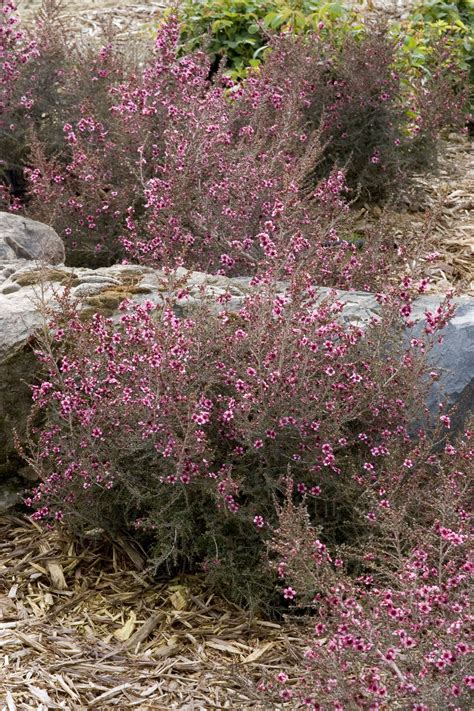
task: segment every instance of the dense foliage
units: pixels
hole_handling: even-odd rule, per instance
[[[240,0],[187,0],[178,8],[181,25],[181,41],[186,52],[204,47],[214,61],[224,58],[229,75],[236,77],[245,76],[248,67],[257,68],[269,49],[269,39],[272,32],[301,34],[317,32],[330,35],[343,45],[347,37],[363,37],[367,30],[361,14],[337,2],[322,2],[318,0],[269,0],[253,3]],[[471,0],[452,2],[445,0],[430,0],[414,7],[410,14],[401,21],[391,23],[389,29],[391,36],[397,41],[399,70],[406,76],[420,70],[427,75],[430,71],[431,56],[435,42],[442,37],[450,47],[458,67],[472,71],[473,57],[472,28],[474,24],[474,9]]]
[[[204,47],[213,60],[213,71],[223,59],[227,71],[234,79],[246,76],[249,67],[257,68],[270,49],[271,35],[275,32],[286,33],[327,32],[336,28],[342,33],[358,34],[363,30],[359,19],[355,13],[350,12],[339,3],[323,3],[312,0],[269,0],[250,2],[243,0],[188,0],[180,5],[179,12],[181,31],[180,40],[186,53]]]

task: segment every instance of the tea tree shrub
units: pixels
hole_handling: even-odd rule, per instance
[[[442,67],[427,81],[410,83],[411,118],[408,122],[398,74],[391,69],[394,47],[382,31],[341,43],[329,33],[272,38],[269,59],[241,84],[220,74],[210,83],[206,54],[181,55],[179,23],[171,18],[161,28],[153,48],[141,62],[131,60],[109,40],[97,48],[79,49],[62,32],[58,16],[46,14],[34,41],[16,29],[12,3],[4,4],[5,25],[2,40],[10,69],[5,75],[0,139],[3,146],[3,199],[6,206],[52,225],[65,240],[69,265],[104,265],[123,259],[145,260],[158,266],[182,264],[204,270],[254,274],[259,263],[273,251],[259,244],[267,222],[274,224],[272,242],[288,245],[297,233],[317,250],[352,233],[350,215],[321,202],[320,195],[332,191],[335,199],[384,198],[398,185],[406,185],[421,153],[428,156],[442,127],[459,119],[463,96],[457,75]],[[337,278],[333,268],[315,275],[321,284],[344,286],[342,253],[332,251],[332,259],[338,261]],[[387,251],[378,247],[370,254],[346,255],[347,259],[372,260]],[[394,244],[387,233],[376,242]],[[359,274],[378,272],[367,268]]]
[[[266,573],[264,544],[276,522],[275,505],[283,501],[288,474],[298,482],[298,493],[310,496],[315,520],[326,525],[326,543],[353,542],[365,535],[355,503],[372,485],[375,465],[397,460],[412,444],[408,429],[426,386],[425,351],[433,335],[405,347],[401,328],[410,311],[410,297],[406,291],[390,296],[384,317],[365,332],[340,320],[342,304],[332,297],[321,303],[307,273],[292,278],[288,294],[276,293],[271,281],[251,295],[237,314],[215,313],[205,303],[187,318],[174,315],[172,301],[163,306],[123,304],[120,325],[99,315],[83,321],[66,295],[54,315],[53,342],[46,341],[38,354],[45,366],[45,380],[34,389],[35,412],[42,415],[43,426],[31,432],[30,450],[24,454],[42,481],[28,501],[37,520],[60,521],[79,533],[98,526],[108,537],[126,533],[142,541],[152,565],[174,571],[184,567],[204,567],[212,584],[245,605],[270,604],[275,586]],[[430,319],[434,331],[448,316],[442,310]],[[391,333],[390,352],[384,339]]]

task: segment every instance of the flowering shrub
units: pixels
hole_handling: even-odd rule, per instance
[[[2,0],[0,20],[0,56],[2,63],[2,74],[0,80],[1,91],[0,106],[0,146],[2,158],[0,160],[0,175],[4,190],[13,183],[13,173],[17,170],[17,177],[21,179],[20,160],[22,148],[15,145],[18,140],[13,134],[11,141],[10,136],[16,129],[16,125],[8,122],[13,120],[14,112],[20,108],[19,103],[25,105],[29,99],[16,90],[22,77],[24,67],[38,56],[37,44],[33,39],[29,42],[24,41],[23,34],[18,28],[18,19],[15,13],[16,7],[13,2]]]
[[[289,683],[286,673],[266,686],[283,699],[297,699],[310,709],[345,708],[378,709],[460,709],[468,707],[469,690],[474,686],[468,663],[470,626],[469,593],[474,567],[470,556],[472,544],[469,510],[473,467],[472,431],[467,430],[454,447],[449,443],[435,453],[425,441],[397,467],[400,473],[413,456],[412,465],[400,476],[391,461],[390,468],[377,467],[377,478],[358,501],[359,514],[366,519],[367,538],[338,551],[324,545],[324,525],[319,531],[313,527],[304,506],[293,503],[290,484],[288,501],[280,511],[280,523],[271,545],[282,582],[282,594],[297,603],[310,603],[314,609],[311,625],[314,631],[305,655],[306,668],[301,679]]]
[[[304,181],[321,153],[317,132],[308,137],[303,109],[304,87],[282,78],[277,88],[264,76],[249,80],[245,87],[234,86],[230,99],[225,83],[209,88],[204,54],[177,59],[178,26],[170,20],[158,36],[153,59],[138,76],[109,89],[111,107],[97,116],[86,101],[79,108],[79,117],[61,126],[65,147],[60,156],[50,159],[40,139],[31,140],[32,167],[27,170],[30,187],[29,215],[52,224],[66,240],[70,262],[115,261],[123,249],[132,258],[158,266],[185,266],[233,274],[254,273],[263,267],[287,274],[298,260],[298,254],[310,255],[320,284],[364,286],[384,275],[387,264],[395,257],[391,235],[374,236],[374,251],[356,255],[354,246],[339,239],[351,231],[351,218],[344,203],[345,183],[343,171],[333,171],[312,190]],[[273,53],[281,65],[287,55],[285,46]],[[360,273],[355,267],[365,264]]]
[[[406,183],[421,163],[430,164],[436,154],[436,141],[442,127],[463,125],[462,108],[465,102],[464,77],[449,61],[449,53],[441,43],[432,48],[435,69],[429,78],[412,77],[409,83],[405,80],[403,66],[397,66],[397,43],[383,28],[375,26],[359,37],[348,35],[341,45],[336,37],[317,34],[304,37],[289,36],[284,39],[287,55],[282,62],[278,56],[271,55],[261,71],[277,87],[285,76],[291,75],[292,81],[305,88],[305,114],[310,132],[317,131],[324,149],[314,167],[313,179],[320,179],[336,166],[345,167],[347,184],[353,195],[376,200],[390,197],[398,186]]]
[[[469,30],[469,8],[446,4],[442,0],[419,7],[403,22],[377,28],[363,22],[358,13],[336,3],[274,1],[260,4],[258,8],[230,0],[190,1],[180,9],[184,49],[204,47],[213,59],[225,56],[227,73],[233,77],[250,76],[249,67],[260,69],[262,60],[271,65],[272,32],[308,36],[316,58],[308,75],[314,73],[320,58],[327,58],[326,76],[316,73],[313,82],[315,89],[311,119],[318,128],[325,108],[331,107],[327,121],[327,152],[317,174],[322,175],[335,164],[350,164],[349,184],[353,188],[362,185],[365,198],[387,198],[399,179],[405,181],[408,173],[431,164],[436,154],[435,139],[440,129],[451,124],[457,127],[463,122],[461,108],[467,104],[467,92],[463,85],[473,59]],[[297,57],[290,71],[295,78],[299,76]],[[297,51],[305,53],[300,43]],[[315,35],[319,41],[314,48]]]
[[[54,318],[54,338],[39,353],[48,375],[33,391],[36,413],[41,413],[43,425],[34,433],[28,459],[42,481],[29,499],[38,520],[62,521],[79,531],[98,526],[109,536],[123,530],[141,539],[155,565],[204,565],[213,584],[241,602],[268,601],[274,586],[263,565],[264,542],[275,519],[275,502],[282,499],[285,478],[290,470],[301,493],[310,496],[331,540],[352,540],[362,534],[353,508],[357,492],[373,479],[378,457],[389,457],[393,441],[407,449],[409,423],[413,420],[425,384],[423,340],[405,346],[401,328],[410,311],[408,290],[391,297],[380,324],[374,323],[366,333],[342,320],[342,304],[332,297],[322,302],[309,276],[294,276],[288,293],[277,293],[271,285],[257,290],[237,313],[215,312],[205,303],[188,317],[178,318],[172,310],[187,293],[183,284],[176,304],[123,306],[119,325],[99,315],[84,322],[66,296]],[[442,309],[433,319],[434,328],[446,318]],[[391,350],[387,351],[385,339],[391,333]],[[230,295],[219,298],[223,308]]]
[[[67,211],[69,218],[82,210],[85,224],[89,226],[84,203],[93,195],[90,208],[97,202],[97,192],[104,194],[111,182],[120,184],[125,179],[122,161],[111,162],[109,168],[96,162],[92,176],[73,164],[69,142],[65,140],[64,126],[72,119],[79,131],[93,131],[93,127],[106,124],[110,132],[109,109],[112,102],[109,98],[110,85],[123,79],[125,58],[113,42],[113,38],[106,35],[102,38],[104,43],[96,48],[92,40],[86,45],[78,43],[61,17],[61,0],[44,1],[33,31],[20,29],[15,4],[9,0],[0,0],[0,53],[8,70],[2,76],[2,101],[0,108],[0,207],[15,210],[30,209],[31,216],[54,225],[73,252],[76,247],[64,222],[58,200],[48,200],[48,191],[42,195],[47,204],[40,201],[35,206],[31,204],[31,194],[38,179],[47,185],[49,180],[58,190],[67,179],[70,185],[71,201]],[[94,215],[99,227],[109,233],[113,220],[112,213],[104,214],[106,221],[95,211]],[[109,250],[116,256],[118,251],[111,234],[109,238]],[[95,118],[87,120],[92,113]]]
[[[27,185],[12,191],[11,210],[26,207],[29,216],[51,224],[65,240],[69,264],[107,265],[125,257],[161,266],[184,265],[208,271],[255,274],[262,267],[285,271],[296,254],[311,250],[321,264],[313,276],[323,285],[377,287],[377,281],[394,256],[390,234],[380,234],[369,253],[356,253],[343,239],[352,232],[351,215],[340,208],[344,198],[356,193],[359,182],[365,194],[382,194],[395,179],[406,179],[416,140],[430,141],[440,128],[439,116],[450,121],[459,106],[452,92],[442,91],[442,101],[433,114],[433,91],[420,90],[415,117],[422,116],[422,123],[413,127],[413,136],[406,136],[396,80],[389,71],[391,50],[383,36],[348,42],[344,50],[327,35],[274,39],[271,59],[241,85],[219,75],[213,83],[208,82],[208,61],[203,52],[180,57],[178,22],[171,17],[161,28],[153,49],[141,64],[126,60],[111,41],[84,51],[65,41],[53,9],[41,20],[34,43],[14,28],[13,5],[2,0],[8,27],[2,38],[11,71],[5,76],[7,101],[1,117],[6,183],[14,170],[16,182],[27,179]],[[350,260],[359,262],[348,283],[343,269]]]

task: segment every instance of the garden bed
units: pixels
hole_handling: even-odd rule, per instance
[[[360,682],[359,708],[365,708],[382,691],[403,709],[413,679],[422,678],[420,699],[437,700],[450,693],[449,706],[465,689],[446,690],[435,663],[457,662],[459,679],[465,678],[462,630],[465,601],[464,551],[467,539],[464,511],[466,490],[457,483],[469,474],[469,432],[456,448],[450,443],[451,418],[442,410],[433,444],[420,432],[419,449],[405,428],[405,414],[420,409],[415,390],[425,377],[436,380],[439,374],[422,369],[424,342],[412,339],[410,350],[399,341],[400,356],[386,353],[387,333],[399,334],[411,312],[410,288],[441,293],[451,290],[474,295],[473,146],[467,135],[450,134],[441,145],[438,171],[415,176],[410,194],[390,194],[388,220],[397,225],[384,242],[364,240],[364,229],[369,237],[386,218],[378,204],[354,200],[352,210],[340,197],[345,177],[339,170],[317,184],[322,204],[299,222],[289,223],[287,237],[296,238],[286,267],[311,245],[296,228],[321,223],[328,231],[308,265],[307,286],[320,285],[327,275],[329,286],[339,286],[339,246],[350,252],[352,265],[361,260],[348,286],[379,292],[408,272],[431,280],[430,284],[404,284],[390,303],[384,315],[388,327],[365,356],[362,332],[350,337],[330,314],[341,306],[336,303],[307,319],[308,305],[296,278],[291,300],[259,296],[237,315],[238,324],[223,315],[221,326],[202,310],[202,321],[183,320],[169,307],[162,322],[149,315],[151,304],[124,315],[121,334],[112,333],[113,325],[96,314],[88,326],[74,320],[73,307],[64,299],[64,311],[57,318],[54,347],[42,353],[51,379],[35,390],[36,414],[42,409],[47,420],[41,445],[24,457],[48,485],[38,487],[29,502],[36,511],[32,518],[11,515],[0,519],[0,691],[5,711],[59,708],[232,709],[301,708],[306,693],[314,694],[305,707],[319,708],[319,693],[331,695],[332,669],[337,668],[340,698],[354,702],[352,681]],[[101,188],[92,181],[94,167],[63,203],[62,187],[74,173],[69,164],[61,175],[48,157],[51,174],[43,196],[39,186],[36,198],[37,218],[49,223],[49,200],[54,192],[63,226],[54,225],[62,236],[72,233],[68,221],[82,198],[88,212],[98,193],[104,202],[94,214],[115,225],[107,212],[114,187],[133,174],[136,163],[127,163],[128,150],[106,155],[105,166],[130,168]],[[108,0],[66,6],[64,23],[85,37],[97,35],[101,23],[108,21],[121,40],[148,35],[167,2],[130,3]],[[267,610],[278,596],[272,619],[240,610],[237,605],[214,594],[199,574],[165,579],[166,561],[175,571],[186,563],[210,573],[225,560],[233,581],[243,551],[244,580],[254,583],[265,562],[269,567],[263,574],[268,593]],[[278,621],[287,607],[312,605],[319,616],[340,589],[345,591],[329,611],[308,656],[304,633],[294,619]],[[232,209],[204,202],[200,212],[210,219],[204,226],[204,246],[215,232],[225,244],[230,240]],[[245,181],[231,171],[238,161],[225,162],[231,151],[217,149],[215,163],[201,174],[206,178],[222,165],[222,184],[196,189],[195,203],[212,191],[218,194],[230,174],[235,194]],[[81,499],[85,514],[81,547],[60,525],[54,532],[35,522],[42,519],[75,521],[66,506]],[[415,246],[420,233],[428,235],[419,251],[407,249],[411,264],[393,259],[388,267],[375,260],[386,251],[390,259],[407,236]],[[392,617],[403,619],[418,641],[405,645],[406,632],[394,643],[397,623],[375,601],[382,590],[395,611]],[[254,229],[266,266],[279,254],[269,235],[279,230],[268,220],[264,232]],[[147,208],[159,203],[161,181],[152,173],[136,184],[145,189]],[[120,137],[124,126],[135,128],[126,111],[136,112],[137,125],[144,115],[119,84],[124,95],[119,111],[127,117],[115,132]],[[424,580],[445,578],[453,603],[435,599],[434,586],[426,593]],[[357,627],[367,629],[377,642],[366,645],[367,660],[359,661],[356,651]],[[126,223],[136,240],[134,256],[147,260],[148,247],[133,230],[134,208],[129,204]],[[78,136],[100,128],[101,140],[110,133],[88,116],[85,102]],[[367,12],[399,14],[406,5],[368,2]],[[74,154],[77,138],[70,123],[59,122],[59,133]],[[352,226],[334,238],[329,211],[333,209]],[[448,317],[440,306],[426,329],[427,342]],[[183,220],[183,237],[202,238],[201,223]],[[175,183],[177,206],[191,194],[193,182]],[[128,380],[110,377],[103,388],[99,378],[111,364],[118,374],[133,373]],[[168,95],[158,62],[153,97]],[[336,621],[349,619],[350,640],[344,648]],[[161,216],[162,205],[143,227],[148,240]],[[216,251],[213,269],[234,264],[234,258]],[[168,137],[180,122],[172,120],[166,133],[168,159],[178,139]],[[363,160],[366,172],[379,162],[379,152],[370,150]],[[116,530],[138,532],[135,541],[118,536],[113,544],[106,544]],[[30,21],[35,2],[20,5],[26,24]],[[192,85],[182,73],[185,63],[172,65],[183,86]],[[257,191],[262,176],[244,172],[249,185]],[[279,180],[283,170],[269,171],[265,187]],[[374,575],[360,576],[352,587],[352,566]],[[178,161],[167,176],[170,185],[182,169]],[[380,663],[375,682],[363,671]],[[329,652],[320,665],[318,654],[330,638]],[[46,158],[34,177],[41,182],[47,166]],[[153,558],[136,541],[149,545],[154,536]],[[281,98],[277,91],[269,96],[277,112]],[[247,216],[247,194],[240,195],[242,215]],[[378,90],[378,110],[390,98]],[[204,138],[216,131],[213,122],[201,131]],[[207,87],[208,65],[204,59],[200,70]],[[429,656],[434,648],[447,656],[434,661]],[[160,252],[160,239],[156,239],[156,260],[170,256]],[[307,140],[305,133],[295,133],[295,146]],[[392,534],[406,539],[393,550]],[[166,58],[166,51],[166,27],[159,44]],[[74,413],[68,387],[80,403]],[[179,517],[171,518],[172,506],[183,506]],[[271,137],[282,118],[261,135]],[[150,343],[162,345],[162,352],[151,354]],[[119,491],[109,510],[105,497]],[[166,441],[151,436],[164,431],[169,424]],[[458,657],[442,647],[457,644]],[[180,494],[164,498],[176,483]],[[268,199],[262,197],[262,212],[270,211]],[[156,155],[139,166],[159,164]],[[173,451],[177,440],[183,451],[179,458]],[[247,229],[236,222],[234,237]],[[344,608],[352,593],[358,604]],[[251,151],[242,168],[255,163]],[[273,216],[277,222],[280,209],[276,200]],[[183,106],[195,108],[184,93]],[[438,555],[438,542],[450,564]],[[39,126],[45,127],[45,113],[40,113]],[[95,226],[93,215],[86,215],[92,230]],[[227,116],[227,100],[218,105]],[[357,119],[357,105],[347,103]],[[347,658],[330,652],[342,648]],[[64,206],[74,206],[69,219]],[[373,389],[374,401],[363,399]],[[98,75],[106,79],[109,70],[100,70]],[[434,554],[435,566],[424,563]],[[281,239],[282,255],[289,240]],[[174,214],[167,225],[179,224]],[[251,136],[255,130],[248,124],[246,135]],[[368,42],[364,62],[372,51]],[[297,194],[305,196],[303,181]],[[293,123],[296,112],[286,111]],[[94,427],[97,412],[103,419]],[[86,530],[97,523],[105,528]],[[131,322],[141,325],[132,333]],[[378,559],[366,553],[375,549]],[[92,140],[91,165],[95,166]],[[320,268],[326,258],[330,268]],[[370,264],[372,283],[367,284]],[[169,120],[166,111],[158,119]],[[152,576],[156,568],[163,577]],[[417,511],[423,499],[423,514]]]

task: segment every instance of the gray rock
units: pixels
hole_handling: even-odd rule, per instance
[[[0,481],[0,514],[5,513],[21,501],[20,489],[23,488],[21,481],[14,479],[12,479],[2,483]]]
[[[458,429],[470,414],[474,412],[474,399],[472,395],[474,384],[474,298],[467,296],[463,296],[456,299],[456,313],[443,330],[443,338],[441,343],[436,342],[430,353],[430,363],[441,371],[441,378],[433,384],[427,404],[432,413],[438,412],[438,403],[443,400],[452,405],[457,405],[458,411],[456,419]],[[415,335],[419,335],[423,327],[423,315],[426,310],[434,312],[442,299],[431,296],[421,298],[415,303],[414,316],[419,319],[413,330]]]
[[[92,283],[88,281],[80,284],[72,289],[72,295],[77,298],[81,298],[81,299],[98,294],[106,290],[117,283],[114,279],[114,282],[105,282],[101,281],[98,283]]]
[[[12,261],[19,258],[36,261],[53,265],[63,263],[65,259],[65,249],[62,241],[55,231],[50,227],[41,223],[22,216],[4,212],[0,212],[0,261]]]

